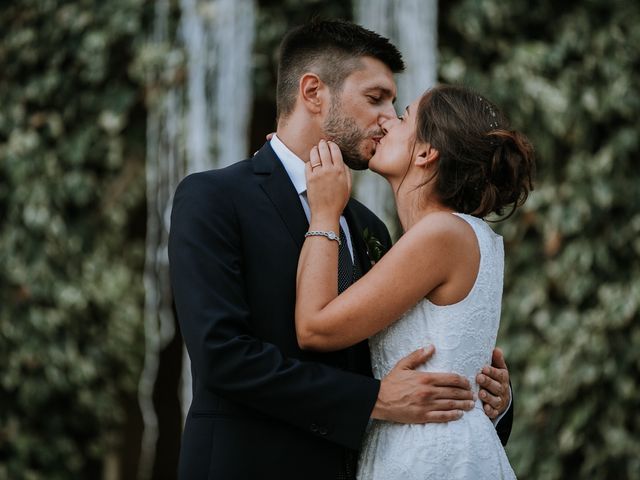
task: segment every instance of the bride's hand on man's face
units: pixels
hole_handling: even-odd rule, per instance
[[[339,147],[334,142],[321,140],[319,144],[310,151],[310,161],[306,164],[307,195],[312,215],[336,218],[341,215],[349,199],[351,188],[351,173],[348,167],[344,164]]]

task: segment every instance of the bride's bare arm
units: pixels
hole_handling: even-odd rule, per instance
[[[338,243],[323,237],[309,237],[305,240],[298,266],[296,312],[296,327],[298,342],[302,348],[326,351],[342,349],[369,337],[393,322],[428,293],[445,286],[452,277],[461,277],[460,271],[468,271],[469,261],[478,264],[479,259],[474,258],[475,247],[469,248],[470,228],[465,222],[448,213],[439,212],[428,215],[411,228],[383,258],[363,277],[338,296],[337,283]],[[317,165],[321,158],[324,162],[312,170],[308,165],[308,185],[312,212],[310,230],[326,230],[338,232],[340,214],[349,195],[344,196],[345,182],[337,174],[342,162],[326,162],[326,151],[324,155],[313,154],[309,165]],[[313,189],[313,182],[321,184],[323,189]],[[455,295],[455,285],[450,292]]]
[[[450,214],[436,213],[430,215],[416,225],[363,277],[338,296],[336,283],[338,244],[321,237],[311,237],[305,241],[298,267],[298,295],[296,303],[296,327],[299,345],[303,348],[318,350],[334,350],[344,348],[369,337],[389,325],[430,292],[446,282],[451,272],[451,260],[460,254],[460,242],[458,238],[462,225]],[[328,222],[316,228],[331,227]],[[310,229],[316,229],[312,222]]]

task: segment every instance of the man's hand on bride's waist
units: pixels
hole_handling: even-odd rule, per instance
[[[426,349],[421,349],[416,351],[399,361],[386,377],[382,378],[379,394],[371,416],[372,418],[408,424],[443,423],[460,419],[465,411],[471,410],[475,406],[474,397],[469,382],[465,377],[451,373],[433,373],[416,371],[415,369],[426,362],[435,353],[435,348],[431,346]]]

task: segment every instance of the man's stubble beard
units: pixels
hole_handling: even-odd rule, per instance
[[[354,170],[364,170],[368,168],[369,161],[373,153],[367,156],[361,152],[361,147],[365,140],[374,136],[382,136],[382,133],[378,131],[368,133],[361,130],[357,125],[354,119],[343,115],[341,111],[340,99],[336,98],[332,103],[323,127],[324,133],[328,139],[330,139],[337,144],[341,151],[344,163],[350,168]]]

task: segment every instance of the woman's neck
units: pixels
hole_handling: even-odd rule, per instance
[[[447,207],[440,202],[432,190],[432,184],[417,187],[404,181],[402,184],[390,181],[394,194],[398,216],[404,232],[408,231],[409,229],[428,214],[438,212],[453,212],[453,209]]]

